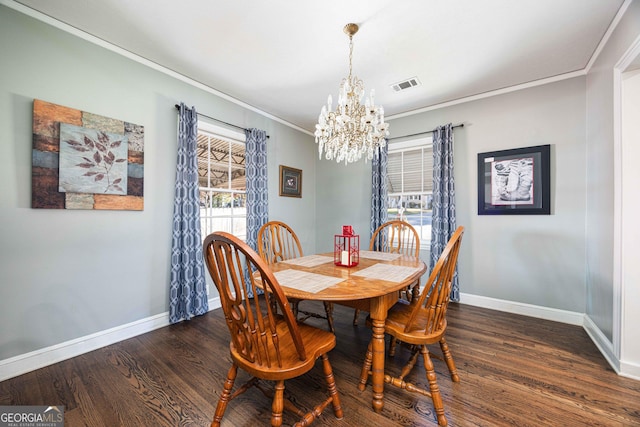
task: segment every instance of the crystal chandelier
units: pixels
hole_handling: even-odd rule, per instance
[[[326,160],[334,159],[339,163],[343,161],[347,164],[358,160],[366,153],[365,159],[372,160],[375,149],[385,146],[386,142],[385,137],[389,135],[388,124],[384,122],[384,111],[382,106],[376,106],[374,102],[374,90],[372,90],[364,105],[360,104],[364,93],[364,83],[357,77],[352,75],[353,36],[359,29],[358,24],[350,23],[344,27],[344,31],[349,37],[349,75],[341,81],[338,99],[335,111],[332,110],[332,98],[330,94],[327,103],[321,110],[315,132],[315,139],[318,144],[320,159],[324,148]]]

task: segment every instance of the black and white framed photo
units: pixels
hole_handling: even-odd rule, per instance
[[[280,177],[280,189],[279,196],[296,197],[301,198],[302,182],[302,170],[282,165],[279,166]]]
[[[550,215],[550,145],[537,146],[482,153],[478,153],[478,215]]]

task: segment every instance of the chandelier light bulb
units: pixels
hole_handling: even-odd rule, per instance
[[[344,31],[349,37],[349,75],[342,80],[338,94],[338,100],[335,111],[332,111],[332,95],[328,96],[327,105],[322,107],[314,135],[319,151],[320,159],[324,151],[326,160],[335,160],[346,164],[358,161],[365,154],[365,161],[372,160],[375,150],[386,145],[386,138],[389,134],[388,129],[388,124],[384,122],[384,110],[382,106],[376,106],[374,102],[376,92],[372,89],[369,96],[365,98],[365,104],[361,105],[365,94],[363,81],[352,75],[353,36],[358,30],[357,24],[350,23],[344,27]]]

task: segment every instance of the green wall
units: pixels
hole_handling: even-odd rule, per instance
[[[241,126],[264,129],[268,134],[270,216],[292,223],[299,229],[313,230],[315,218],[315,144],[310,136],[263,115],[217,96],[214,92],[194,85],[16,11],[0,4],[0,180],[1,184],[0,211],[0,361],[9,358],[165,314],[168,310],[169,270],[176,154],[177,114],[174,104],[182,102],[209,116]],[[31,209],[31,175],[32,111],[34,98],[113,118],[129,121],[145,127],[144,211],[79,211]],[[278,166],[280,162],[304,170],[303,199],[278,198]],[[304,233],[302,242],[308,252],[315,250],[315,233]]]

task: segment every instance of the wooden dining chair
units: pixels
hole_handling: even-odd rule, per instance
[[[267,264],[271,264],[297,258],[302,257],[303,253],[301,245],[297,236],[293,229],[285,223],[280,221],[269,221],[259,229],[257,239],[258,252],[260,256]],[[299,321],[303,321],[310,317],[326,319],[328,323],[330,332],[335,332],[333,322],[333,305],[327,301],[323,302],[325,311],[325,315],[299,309],[301,300],[295,299],[290,299],[294,314]],[[302,313],[302,317],[298,316]]]
[[[401,299],[389,310],[385,324],[385,333],[411,346],[412,354],[408,362],[397,378],[385,373],[384,378],[385,383],[416,393],[431,397],[437,417],[438,425],[447,426],[442,399],[438,386],[431,356],[437,357],[428,351],[427,346],[438,342],[453,381],[459,383],[459,377],[452,356],[445,338],[447,323],[446,314],[450,298],[451,289],[464,228],[459,226],[450,239],[433,269],[420,295],[409,302]],[[415,365],[419,354],[423,357],[429,391],[404,380]],[[367,379],[371,375],[372,357],[372,343],[368,347],[358,387],[361,391],[365,390]]]
[[[384,223],[377,228],[372,235],[369,246],[369,251],[376,251],[409,255],[419,258],[420,246],[420,240],[418,232],[412,225],[407,222],[399,220],[393,220]],[[419,295],[420,285],[418,280],[401,292],[401,296],[404,296],[409,302],[413,296]],[[353,325],[357,325],[360,310],[356,309],[354,314]]]
[[[297,425],[306,426],[318,418],[325,408],[331,403],[335,417],[342,420],[343,412],[332,369],[327,354],[336,344],[335,335],[327,331],[308,325],[298,323],[276,278],[267,265],[253,249],[239,239],[225,232],[214,232],[204,240],[204,258],[211,277],[219,293],[222,307],[231,338],[229,346],[232,364],[219,399],[211,426],[219,426],[229,402],[254,386],[272,399],[271,426],[282,426],[284,409],[292,411],[301,418]],[[322,359],[323,372],[329,396],[323,400],[310,411],[305,413],[284,397],[285,381],[310,372],[318,358]],[[232,394],[239,367],[251,375],[251,379]],[[272,391],[265,388],[264,381],[276,382]],[[264,295],[259,297],[248,297],[255,294],[260,287],[264,290]],[[279,307],[280,315],[272,310],[273,305]],[[313,386],[307,392],[312,393]]]

